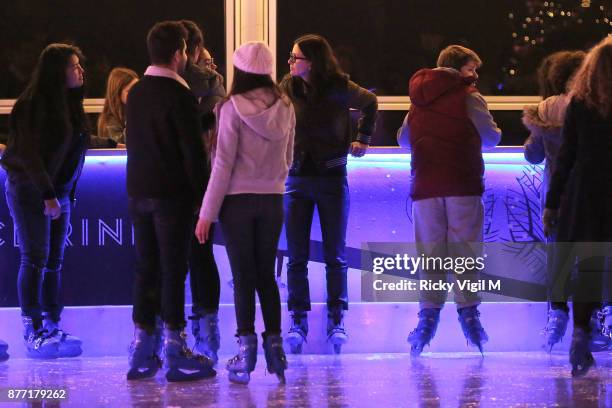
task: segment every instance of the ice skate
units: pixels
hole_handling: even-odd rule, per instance
[[[291,315],[292,320],[292,324],[285,339],[289,345],[291,354],[301,354],[303,344],[306,340],[308,332],[307,312],[293,312]]]
[[[66,332],[60,328],[57,321],[45,317],[43,324],[44,329],[48,332],[50,337],[57,339],[59,343],[59,348],[58,357],[76,357],[82,355],[82,341],[77,337]]]
[[[411,345],[411,355],[416,357],[420,355],[425,345],[429,345],[435,335],[439,321],[440,309],[436,308],[424,308],[418,313],[419,321],[416,328],[410,333],[407,340]]]
[[[238,342],[239,344],[239,353],[229,360],[227,364],[227,369],[229,372],[229,381],[240,384],[247,384],[250,380],[250,374],[255,368],[257,357],[257,337],[254,333],[246,336],[239,336]]]
[[[327,335],[328,341],[333,345],[334,353],[339,354],[341,353],[342,345],[348,341],[348,336],[344,326],[343,311],[341,308],[335,308],[328,311],[327,331]]]
[[[609,350],[612,345],[612,340],[608,334],[608,329],[605,323],[606,316],[603,310],[596,309],[592,312],[590,323],[591,332],[590,341],[590,352],[600,352]]]
[[[29,358],[52,359],[59,357],[59,352],[60,342],[54,337],[50,337],[48,331],[42,327],[42,321],[33,319],[27,316],[23,316],[22,320],[24,327],[24,339],[27,351],[26,354]]]
[[[131,344],[129,350],[129,364],[130,368],[127,374],[127,380],[136,380],[154,377],[161,366],[161,361],[158,352],[158,347],[160,340],[156,334],[148,334],[144,329],[136,328],[135,330],[134,339]]]
[[[263,345],[268,372],[277,376],[281,384],[285,384],[286,381],[284,373],[288,366],[287,361],[283,347],[283,341],[280,335],[271,335],[269,336],[264,336],[264,340]]]
[[[0,341],[0,362],[3,362],[9,359],[9,355],[7,352],[8,348],[8,344],[5,342],[1,340]]]
[[[479,317],[481,313],[477,310],[477,306],[473,306],[469,307],[458,309],[459,318],[458,318],[465,336],[468,343],[477,347],[483,356],[483,346],[488,340],[488,336],[481,324]]]
[[[178,330],[171,330],[165,327],[164,332],[163,354],[164,362],[164,367],[166,370],[166,379],[170,382],[192,381],[212,377],[216,375],[216,371],[212,368],[213,362],[209,357],[193,353],[188,348],[185,340],[187,335]]]
[[[562,341],[562,339],[566,332],[569,316],[567,311],[560,309],[549,309],[548,314],[548,320],[546,325],[541,334],[545,337],[545,342],[544,346],[550,353],[554,345]]]
[[[199,314],[189,317],[192,323],[192,333],[195,339],[194,351],[198,353],[207,356],[212,360],[215,365],[218,361],[218,351],[220,347],[220,335],[218,325],[218,313],[206,313],[204,314]]]

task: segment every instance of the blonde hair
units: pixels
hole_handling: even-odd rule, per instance
[[[570,88],[571,95],[577,99],[585,103],[588,107],[596,109],[603,117],[608,117],[612,116],[612,36],[607,36],[590,50],[574,78]]]
[[[107,82],[106,92],[104,106],[103,110],[98,120],[98,136],[103,136],[105,128],[109,122],[113,121],[123,125],[125,122],[124,107],[121,100],[121,95],[124,88],[130,84],[134,79],[138,79],[138,75],[132,70],[127,68],[119,67],[113,69],[110,73]]]

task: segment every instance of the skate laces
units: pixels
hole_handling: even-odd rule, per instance
[[[598,327],[597,328],[601,335],[612,340],[612,326],[606,324],[606,320],[612,315],[612,307],[606,306],[597,312]]]
[[[292,324],[289,330],[289,333],[297,333],[303,336],[305,331],[303,329],[302,325],[301,325],[303,317],[299,316],[293,316],[292,319]]]
[[[50,337],[48,334],[47,330],[40,330],[42,331],[35,332],[30,335],[30,337],[33,341],[35,349],[39,349],[44,341]]]
[[[554,309],[550,309],[548,313],[548,320],[545,326],[542,330],[542,334],[545,335],[555,334],[558,332],[563,330],[563,326],[567,324],[568,317],[555,313]]]

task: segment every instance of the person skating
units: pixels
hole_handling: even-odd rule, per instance
[[[470,49],[452,44],[440,52],[436,69],[423,69],[414,74],[410,81],[411,109],[398,133],[398,141],[401,147],[411,147],[411,193],[415,240],[420,252],[430,256],[474,256],[467,243],[482,243],[484,213],[482,199],[484,166],[481,149],[495,147],[500,140],[501,133],[487,108],[486,102],[474,85],[478,77],[477,70],[482,63],[478,55]],[[418,356],[434,337],[439,321],[440,312],[446,299],[446,291],[420,291],[419,323],[408,337],[412,355]],[[481,299],[476,292],[455,290],[458,319],[468,343],[477,347],[481,352],[488,337],[480,321],[478,307]],[[420,269],[419,278],[446,281],[449,273],[458,281],[464,279],[475,279],[474,272],[459,274],[452,271]]]

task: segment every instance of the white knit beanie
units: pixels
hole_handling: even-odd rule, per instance
[[[252,41],[243,44],[233,52],[233,65],[237,68],[245,72],[249,73],[265,75],[271,75],[273,71],[273,56],[271,51],[265,43],[257,41]]]

